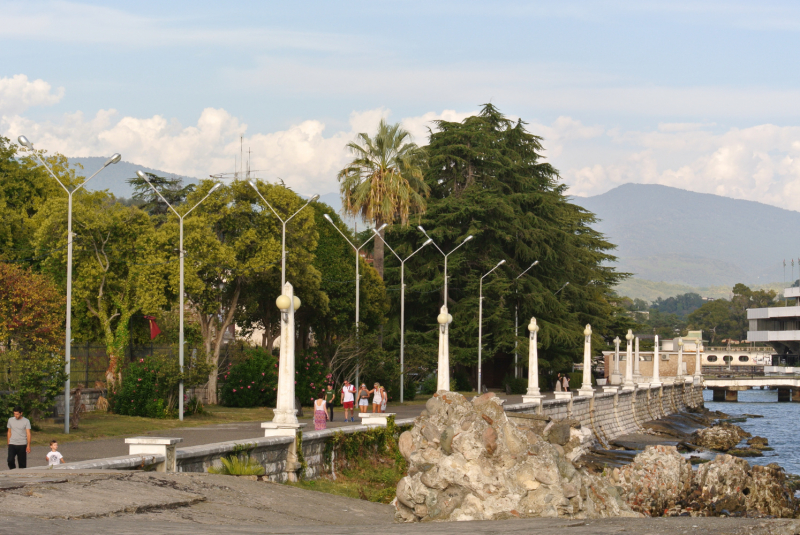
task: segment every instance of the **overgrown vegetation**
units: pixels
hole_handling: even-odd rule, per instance
[[[222,457],[220,460],[222,464],[218,467],[213,466],[208,468],[208,472],[214,474],[241,476],[239,475],[264,475],[265,471],[264,467],[256,460],[252,458],[248,455],[244,456],[233,455],[229,457]]]
[[[364,432],[349,434],[338,432],[326,442],[323,455],[325,460],[324,473],[318,480],[302,480],[294,485],[309,489],[381,503],[390,503],[394,497],[396,486],[400,479],[406,475],[407,463],[400,453],[396,443],[400,434],[411,426],[396,427],[393,417],[389,417],[387,427],[374,428]]]
[[[245,355],[244,359],[234,364],[230,364],[222,379],[224,383],[220,389],[220,401],[223,405],[235,407],[273,406],[276,400],[277,374],[277,360],[268,350],[261,348],[249,348],[244,351]]]

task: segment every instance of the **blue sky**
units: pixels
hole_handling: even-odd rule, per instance
[[[7,51],[0,66],[0,133],[11,138],[25,132],[38,146],[73,156],[101,156],[118,150],[127,161],[197,177],[233,170],[242,134],[254,164],[268,180],[280,176],[303,193],[336,191],[335,172],[348,158],[343,146],[359,131],[370,131],[382,115],[403,123],[424,143],[425,126],[434,118],[461,119],[490,99],[508,114],[529,121],[531,131],[544,136],[547,153],[576,195],[596,195],[627,181],[658,183],[800,209],[800,95],[797,68],[800,4],[785,2],[328,2],[0,2],[0,47]]]

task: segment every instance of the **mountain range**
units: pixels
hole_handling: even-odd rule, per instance
[[[618,259],[614,265],[621,271],[632,273],[634,277],[621,286],[623,294],[652,300],[656,296],[670,295],[678,289],[705,288],[707,293],[721,296],[728,292],[725,288],[739,282],[755,286],[765,286],[780,280],[794,280],[791,259],[797,259],[797,275],[800,275],[800,240],[793,238],[792,229],[800,229],[800,213],[757,202],[689,191],[661,185],[628,183],[596,196],[572,198],[573,202],[596,214],[598,220],[594,227],[605,235],[610,242],[618,246],[614,252]],[[92,181],[91,189],[106,189],[118,197],[131,197],[132,190],[126,179],[133,177],[138,169],[164,176],[179,176],[122,161],[107,168]],[[106,157],[70,158],[72,164],[82,163],[86,176],[101,167]],[[337,192],[321,195],[320,200],[340,211],[341,201]],[[186,183],[198,182],[194,177],[182,177]],[[347,224],[353,226],[353,219],[346,218]]]

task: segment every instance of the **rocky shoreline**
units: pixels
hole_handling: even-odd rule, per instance
[[[702,409],[677,414],[646,424],[642,433],[620,437],[609,444],[609,449],[597,449],[591,432],[572,420],[556,421],[534,415],[507,414],[494,394],[486,394],[469,401],[460,394],[441,391],[430,400],[412,430],[400,435],[399,448],[409,465],[409,473],[397,486],[396,519],[403,522],[455,520],[495,520],[507,518],[542,517],[580,519],[650,516],[723,516],[759,518],[797,518],[800,504],[794,497],[794,486],[779,465],[755,466],[730,453],[746,456],[757,455],[769,447],[767,438],[753,437],[729,421],[727,415]],[[719,452],[714,459],[703,458],[711,451]],[[745,438],[748,446],[738,447]]]

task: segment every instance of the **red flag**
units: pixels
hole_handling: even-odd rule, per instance
[[[154,320],[157,319],[153,316],[142,316],[149,321],[150,329],[150,336],[152,340],[161,333],[161,331]]]

